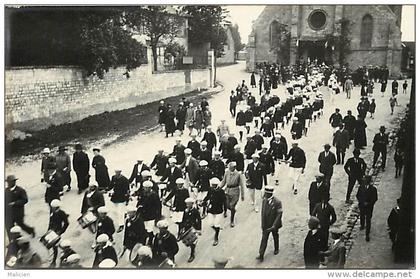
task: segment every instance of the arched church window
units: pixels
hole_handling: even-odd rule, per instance
[[[270,46],[271,48],[275,48],[278,47],[279,43],[280,33],[280,24],[276,21],[275,20],[270,24],[269,35],[269,40]]]
[[[373,19],[371,15],[367,14],[362,18],[361,30],[361,34],[360,43],[361,47],[371,47],[372,43],[373,29]]]

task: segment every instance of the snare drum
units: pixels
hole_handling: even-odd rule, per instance
[[[57,233],[51,230],[49,230],[48,232],[41,237],[40,242],[48,249],[49,249],[57,245],[61,238]]]
[[[181,239],[184,244],[188,247],[192,245],[197,243],[198,239],[197,235],[195,230],[192,227],[186,231],[181,235]]]
[[[134,246],[131,250],[129,255],[129,259],[131,263],[135,266],[138,266],[139,260],[139,258],[137,252],[139,249],[139,248],[143,246],[141,243],[138,243],[134,245]]]
[[[93,212],[89,211],[88,211],[82,215],[82,216],[77,219],[78,222],[81,226],[84,229],[97,221],[97,217]]]

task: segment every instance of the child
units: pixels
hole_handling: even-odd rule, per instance
[[[391,109],[391,115],[393,115],[395,105],[397,104],[397,98],[395,96],[391,96],[389,100],[390,105]]]
[[[370,118],[374,119],[374,114],[376,109],[376,105],[375,100],[373,97],[369,106],[369,108]]]
[[[404,80],[403,87],[403,92],[401,93],[406,94],[407,94],[407,89],[408,85],[407,80]]]
[[[396,171],[395,172],[395,178],[398,178],[401,174],[402,168],[404,163],[403,162],[404,158],[404,154],[403,153],[400,149],[396,149],[394,157]]]

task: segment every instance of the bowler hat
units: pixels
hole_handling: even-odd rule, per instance
[[[64,151],[68,149],[64,146],[60,146],[58,150],[60,151]]]
[[[5,181],[9,182],[18,180],[15,175],[8,175]]]

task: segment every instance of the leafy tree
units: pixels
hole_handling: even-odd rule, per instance
[[[231,31],[234,42],[234,46],[235,54],[237,53],[244,48],[245,44],[242,43],[240,34],[238,29],[239,29],[238,25],[236,24],[232,25],[234,26],[229,26],[229,27]]]
[[[144,47],[132,37],[129,31],[124,27],[123,12],[120,7],[104,7],[100,8],[84,7],[24,7],[22,8],[8,8],[6,21],[10,23],[10,44],[7,51],[8,60],[8,66],[38,66],[69,65],[82,66],[86,71],[87,75],[96,75],[101,79],[110,68],[125,66],[127,70],[127,77],[129,71],[139,66],[146,61]]]
[[[216,57],[220,57],[223,52],[223,46],[226,41],[227,36],[224,27],[230,23],[226,19],[229,12],[225,9],[218,5],[212,5],[200,6],[197,5],[193,6],[183,6],[182,11],[189,15],[190,15],[189,22],[190,29],[189,34],[189,41],[194,44],[210,43],[210,47],[214,49],[216,53]]]
[[[154,63],[154,70],[157,71],[157,60],[158,56],[157,51],[160,42],[165,39],[173,40],[174,37],[178,34],[183,23],[183,17],[176,11],[169,12],[167,6],[141,6],[127,9],[125,15],[126,24],[139,34],[143,34],[149,37]]]

